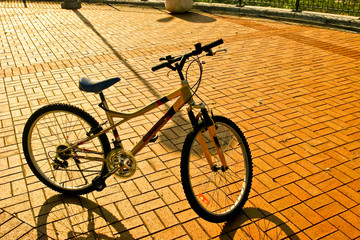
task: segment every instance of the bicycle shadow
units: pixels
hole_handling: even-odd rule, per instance
[[[134,238],[122,223],[110,211],[94,202],[84,197],[75,197],[59,194],[49,198],[41,207],[37,218],[37,222],[36,226],[38,239],[66,239],[70,238],[81,239],[134,239]]]
[[[232,239],[236,238],[237,239],[283,239],[287,238],[288,239],[299,240],[299,238],[291,228],[282,220],[278,217],[271,213],[263,209],[250,207],[248,208],[244,208],[242,214],[237,217],[231,221],[225,223],[223,227],[222,232],[220,235],[220,240],[226,240],[230,237]]]

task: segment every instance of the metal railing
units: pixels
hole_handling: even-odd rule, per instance
[[[229,3],[236,4],[240,6],[265,6],[283,8],[292,9],[297,12],[304,11],[311,11],[331,13],[339,14],[343,14],[355,16],[360,16],[360,0],[196,0],[194,1],[210,2],[225,3]]]
[[[304,11],[311,11],[331,13],[338,14],[342,14],[356,16],[360,16],[360,0],[193,0],[196,2],[226,3],[235,4],[239,6],[263,6],[292,9],[297,12]],[[127,0],[81,0],[84,2],[101,2],[105,3],[110,2],[123,2]],[[143,1],[148,1],[146,0],[140,0]]]

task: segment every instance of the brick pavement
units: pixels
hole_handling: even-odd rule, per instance
[[[170,15],[162,9],[112,5],[84,4],[80,11],[62,10],[59,3],[19,1],[0,1],[0,95],[0,148],[0,239],[62,239],[66,238],[131,239],[278,239],[288,237],[295,239],[358,239],[360,235],[360,38],[360,34],[262,19],[227,16],[197,12],[185,15]],[[160,56],[182,53],[199,41],[207,43],[221,37],[229,53],[210,58],[205,66],[204,81],[199,93],[205,101],[211,104],[215,112],[223,114],[236,121],[247,137],[253,154],[254,174],[252,190],[243,214],[230,223],[212,224],[198,218],[186,201],[179,179],[179,160],[182,143],[190,127],[183,115],[176,116],[167,128],[161,132],[159,140],[145,149],[136,157],[140,169],[134,177],[126,181],[114,178],[108,179],[108,187],[101,192],[96,192],[77,198],[66,198],[45,187],[34,176],[26,164],[21,147],[22,130],[29,115],[45,103],[66,102],[82,107],[100,121],[105,117],[97,106],[98,96],[78,91],[76,82],[83,76],[100,79],[120,76],[122,81],[106,91],[112,107],[124,110],[131,110],[144,105],[176,87],[178,82],[174,75],[167,77],[165,71],[150,72]],[[165,109],[161,109],[129,123],[121,132],[127,146],[132,145]]]

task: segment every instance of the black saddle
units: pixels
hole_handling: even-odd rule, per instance
[[[80,79],[79,84],[79,88],[81,91],[90,92],[96,92],[94,93],[100,92],[105,89],[120,81],[120,77],[119,79],[118,77],[100,81],[95,81],[84,77]]]

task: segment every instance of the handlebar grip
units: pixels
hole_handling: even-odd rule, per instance
[[[168,66],[168,62],[164,62],[166,63],[162,63],[151,68],[152,71],[156,71],[167,66]]]
[[[204,51],[208,51],[212,48],[222,44],[224,43],[223,39],[219,39],[209,44],[203,46],[202,48]]]
[[[174,70],[175,70],[177,69],[170,64],[172,64],[181,60],[181,56],[179,57],[170,59],[165,62],[155,66],[151,68],[153,72],[154,71],[158,70],[165,67],[171,68],[169,69]]]

